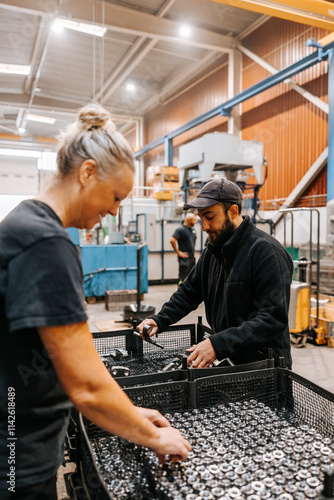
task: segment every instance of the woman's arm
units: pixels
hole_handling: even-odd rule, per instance
[[[153,450],[159,455],[173,455],[174,459],[186,459],[191,448],[190,444],[183,438],[178,430],[166,425],[166,421],[159,413],[137,409],[109,373],[100,358],[93,344],[92,337],[86,322],[71,325],[51,327],[39,327],[39,333],[43,343],[52,361],[59,378],[66,392],[76,408],[95,424],[109,432],[133,442],[147,447]]]

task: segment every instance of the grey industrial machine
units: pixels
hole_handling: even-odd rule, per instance
[[[245,141],[234,135],[222,132],[214,132],[204,135],[200,138],[181,146],[179,150],[179,156],[178,167],[180,171],[180,184],[183,185],[187,179],[189,170],[198,169],[200,178],[202,182],[207,182],[215,171],[224,171],[230,180],[235,182],[241,170],[252,168],[258,185],[264,184],[263,171],[263,166],[265,162],[263,155],[263,144],[257,140]]]
[[[199,181],[203,184],[212,179],[216,172],[220,172],[229,180],[238,183],[242,190],[253,190],[252,196],[245,197],[244,208],[249,208],[253,210],[252,221],[256,223],[269,224],[272,233],[272,221],[263,219],[256,217],[259,204],[258,195],[259,190],[266,180],[267,170],[267,162],[263,155],[263,144],[257,140],[245,141],[234,135],[222,132],[214,132],[205,135],[180,147],[178,165],[180,172],[180,182],[185,192],[185,199],[187,199],[189,189],[190,171],[198,171],[198,175],[192,175],[193,179]],[[255,177],[255,182],[249,183],[247,179]],[[251,169],[251,172],[246,172]]]

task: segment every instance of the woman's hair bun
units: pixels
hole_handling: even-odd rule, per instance
[[[82,130],[87,131],[91,131],[99,129],[108,129],[109,132],[115,132],[116,128],[111,118],[111,114],[98,104],[89,104],[81,109],[78,116],[77,121]]]

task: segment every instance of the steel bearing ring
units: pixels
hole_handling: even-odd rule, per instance
[[[187,476],[187,480],[188,484],[192,485],[197,482],[198,482],[198,478],[194,475],[190,475],[192,476]]]
[[[259,496],[261,500],[266,500],[271,498],[271,495],[269,491],[268,490],[264,490],[259,492]]]
[[[306,481],[297,481],[296,484],[297,488],[299,492],[306,492],[304,491],[308,488],[307,487]]]
[[[285,456],[284,452],[280,450],[274,450],[273,452],[273,456],[274,458],[279,460],[284,458]]]
[[[211,492],[207,490],[202,490],[201,492],[200,490],[199,497],[200,499],[213,500],[214,500],[214,498]]]
[[[209,472],[214,475],[218,474],[220,471],[220,469],[218,465],[213,464],[208,467]]]
[[[217,498],[219,498],[223,496],[225,492],[225,490],[219,487],[215,487],[217,488],[212,488],[211,491],[212,495]]]
[[[263,482],[259,481],[253,481],[251,484],[252,489],[256,491],[257,492],[265,489],[265,486]]]
[[[318,498],[318,494],[316,490],[310,488],[305,491],[306,498],[312,498],[310,499]]]
[[[195,491],[200,491],[205,488],[205,485],[200,482],[194,482],[192,486]]]
[[[202,473],[201,474],[201,479],[206,482],[212,479],[213,479],[213,475],[208,471],[210,470],[206,470]]]
[[[311,473],[304,469],[300,469],[297,474],[297,478],[301,481],[305,481],[306,479],[310,477]]]
[[[241,466],[237,466],[236,468],[235,466],[235,473],[239,476],[240,476],[246,473],[246,469]]]
[[[256,478],[260,480],[263,480],[266,476],[266,474],[264,470],[260,469],[255,472],[255,474]]]
[[[219,481],[215,480],[217,479],[211,479],[213,480],[209,480],[206,484],[207,488],[211,489],[214,488],[218,487],[220,485]]]
[[[267,453],[263,455],[263,461],[266,462],[272,462],[270,461],[274,460],[273,454],[269,453]]]
[[[275,485],[275,481],[271,478],[268,477],[264,479],[263,482],[264,483],[266,488],[271,488]]]
[[[320,451],[322,455],[327,455],[327,456],[331,455],[332,451],[328,446],[325,446],[321,448]]]
[[[316,478],[314,477],[309,477],[306,481],[307,485],[311,488],[316,488],[320,485],[320,481]]]
[[[233,487],[229,489],[227,493],[228,493],[228,496],[232,499],[237,499],[241,496],[241,492],[239,488]]]

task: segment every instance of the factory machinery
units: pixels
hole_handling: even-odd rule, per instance
[[[206,337],[211,331],[200,322],[196,325],[176,325],[147,342],[139,338],[135,329],[94,333],[94,343],[109,371],[136,405],[159,409],[192,444],[192,451],[184,462],[160,464],[155,454],[146,448],[129,443],[98,428],[80,415],[76,415],[76,453],[77,471],[66,478],[71,499],[164,500],[238,499],[257,500],[268,499],[297,500],[334,498],[334,395],[286,369],[282,358],[276,367],[269,351],[263,361],[236,366],[231,362],[205,369],[190,369],[186,367],[185,349]]]
[[[289,209],[282,209],[284,226],[284,240],[283,245],[287,248],[287,218],[290,218],[290,247],[295,268],[295,275],[291,285],[291,291],[289,313],[289,326],[292,344],[297,347],[303,347],[307,341],[317,345],[327,345],[334,348],[334,311],[330,296],[327,297],[320,294],[321,286],[320,271],[321,267],[320,250],[320,214],[318,209],[306,208],[291,208]],[[303,256],[293,255],[294,251],[294,234],[295,226],[294,217],[299,213],[303,213],[309,221],[309,242],[307,250],[308,257]],[[314,227],[316,234],[315,242],[313,238]]]
[[[163,201],[150,197],[130,198],[123,203],[118,217],[108,216],[91,231],[79,231],[72,228],[69,232],[74,242],[78,247],[81,255],[84,277],[84,291],[87,299],[106,297],[108,293],[120,291],[120,294],[130,290],[134,293],[138,290],[137,253],[138,246],[147,245],[141,252],[141,264],[140,287],[141,293],[147,292],[148,283],[156,283],[177,282],[177,265],[174,252],[170,245],[169,240],[177,225],[181,223],[183,214],[182,207],[189,191],[179,192],[173,201]],[[197,140],[180,147],[179,171],[180,183],[185,186],[191,172],[195,176],[201,185],[215,175],[223,175],[240,183],[242,188],[246,189],[250,168],[256,179],[255,185],[247,185],[257,193],[260,186],[264,184],[263,167],[265,160],[263,156],[263,145],[257,141],[244,141],[230,134],[217,132],[208,134]],[[196,246],[197,258],[202,250],[204,245],[202,233],[198,224],[196,228],[198,235]],[[257,205],[256,200],[254,204],[254,218]]]
[[[133,198],[123,205],[118,222],[118,232],[116,221],[108,220],[108,244],[80,244],[85,279],[84,283],[86,296],[105,296],[114,291],[138,290],[139,279],[141,292],[147,292],[148,284],[177,282],[177,265],[174,252],[170,245],[170,238],[178,224],[182,223],[182,215],[175,219],[172,202],[146,198],[146,202]],[[259,201],[257,193],[267,178],[267,169],[266,160],[263,155],[263,144],[257,141],[245,141],[233,135],[215,131],[179,147],[179,183],[184,190],[180,208],[190,195],[189,182],[199,187],[216,176],[221,176],[238,183],[244,192],[243,213],[248,213],[256,224],[267,224],[267,231],[273,233],[273,225],[271,220],[261,218],[258,212]],[[284,246],[287,247],[286,236],[286,214],[291,215],[291,225],[290,248],[294,252],[293,215],[296,210],[316,215],[317,237],[315,246],[312,241],[312,217],[310,221],[310,240],[305,257],[292,256],[298,268],[292,284],[289,322],[292,342],[300,348],[308,340],[318,345],[327,344],[334,347],[334,301],[320,297],[320,292],[334,295],[334,261],[327,252],[326,258],[320,259],[319,211],[315,209],[285,209],[284,214]],[[141,240],[148,246],[142,254],[142,274],[137,280],[136,251]],[[205,245],[200,224],[196,224],[197,238],[195,251],[197,259]],[[106,222],[96,230],[96,242],[104,241],[102,231],[106,229]],[[329,231],[329,240],[334,243],[334,222],[330,218]],[[163,218],[157,218],[161,213],[161,207],[164,207]],[[127,239],[122,232],[127,226]]]

